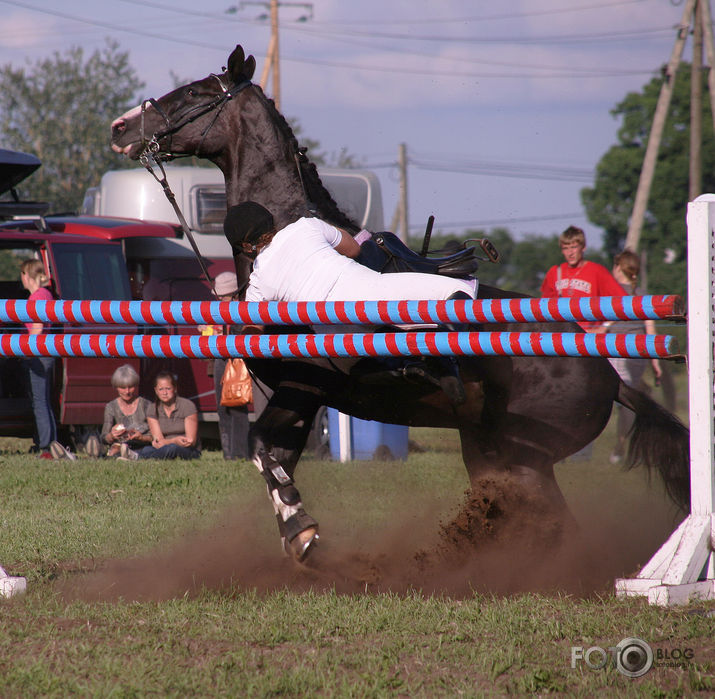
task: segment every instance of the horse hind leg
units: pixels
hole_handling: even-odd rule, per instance
[[[496,439],[494,434],[487,435],[481,430],[472,425],[460,429],[462,455],[468,474],[472,491],[478,491],[485,481],[492,479],[506,479],[528,497],[539,499],[564,521],[573,524],[575,521],[554,475],[554,454],[539,444],[515,435],[505,434]]]
[[[319,540],[318,522],[305,512],[299,491],[295,485],[293,478],[298,459],[305,444],[312,421],[304,411],[298,412],[273,405],[268,405],[251,429],[249,436],[253,461],[266,482],[268,495],[273,507],[277,522],[283,550],[299,562],[304,560]]]

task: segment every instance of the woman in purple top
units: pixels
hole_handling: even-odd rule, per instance
[[[28,357],[24,361],[29,373],[32,403],[36,426],[35,440],[41,458],[49,459],[53,458],[49,450],[51,443],[57,439],[57,430],[51,396],[54,361],[54,357]],[[24,288],[30,292],[29,301],[53,300],[52,294],[46,287],[49,282],[42,261],[34,258],[25,260],[21,266],[21,281]],[[33,335],[43,333],[43,323],[25,323],[28,333]]]

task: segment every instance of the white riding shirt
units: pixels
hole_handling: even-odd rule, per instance
[[[442,300],[459,291],[475,296],[474,282],[425,273],[378,273],[339,253],[334,249],[341,241],[341,230],[317,218],[302,218],[277,232],[270,243],[256,256],[246,292],[246,301],[286,301],[421,300]]]

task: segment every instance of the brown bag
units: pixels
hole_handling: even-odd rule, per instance
[[[246,405],[252,401],[252,388],[251,377],[243,360],[239,358],[234,358],[227,361],[221,381],[222,387],[220,404],[225,407],[237,407]]]

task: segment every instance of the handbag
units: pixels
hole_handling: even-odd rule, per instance
[[[250,375],[244,361],[239,358],[234,358],[227,361],[221,381],[222,386],[220,404],[225,407],[237,407],[246,405],[252,401],[252,383]]]

